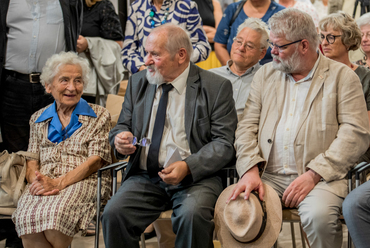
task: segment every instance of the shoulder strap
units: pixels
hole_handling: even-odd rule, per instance
[[[229,24],[230,27],[234,22],[239,14],[243,7],[246,2],[246,0],[244,0],[240,1],[240,2]]]

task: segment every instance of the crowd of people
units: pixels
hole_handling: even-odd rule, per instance
[[[120,160],[129,159],[119,190],[111,197],[111,177],[108,171],[102,177],[102,200],[105,205],[101,220],[105,247],[139,247],[140,235],[166,210],[173,209],[172,220],[165,225],[155,225],[160,248],[187,247],[213,247],[214,231],[224,247],[270,247],[275,243],[281,228],[281,208],[297,208],[310,248],[340,248],[343,241],[340,217],[342,213],[356,248],[367,247],[370,240],[370,183],[364,183],[348,195],[347,174],[357,163],[370,161],[370,13],[363,15],[356,20],[341,10],[342,1],[317,1],[328,7],[328,13],[320,14],[309,0],[246,0],[225,5],[217,0],[135,0],[129,9],[124,36],[114,7],[109,0],[37,0],[24,4],[22,0],[0,1],[0,106],[1,150],[12,152],[26,150],[35,156],[26,158],[26,187],[10,220],[1,220],[0,234],[5,232],[6,247],[68,247],[76,233],[86,234],[96,214],[97,171],[112,162],[113,155]],[[122,109],[116,125],[112,128],[109,111],[104,108],[107,93],[116,94],[125,69],[130,73]],[[225,189],[223,168],[235,165],[240,180]],[[363,59],[351,62],[349,53],[359,49],[363,52]],[[150,141],[149,145],[141,143],[143,139]]]

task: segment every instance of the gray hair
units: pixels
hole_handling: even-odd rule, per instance
[[[150,34],[155,34],[164,31],[167,33],[167,41],[165,45],[165,49],[170,53],[172,58],[173,58],[178,51],[182,48],[184,48],[187,52],[187,56],[190,61],[191,56],[193,52],[193,47],[190,38],[189,33],[184,29],[183,28],[172,23],[167,23],[165,24],[154,28]]]
[[[297,9],[292,8],[288,8],[275,13],[269,20],[269,24],[270,32],[277,36],[285,36],[286,40],[294,41],[302,39],[308,40],[311,49],[316,50],[319,44],[319,38],[317,34],[316,28],[312,18],[310,15]]]
[[[356,22],[357,22],[357,24],[359,27],[360,28],[363,26],[370,25],[370,13],[367,13],[363,15],[358,18]]]
[[[335,13],[333,13],[320,20],[319,25],[320,30],[326,31],[329,26],[334,30],[342,32],[341,38],[343,43],[348,50],[357,50],[360,46],[362,38],[362,33],[358,26],[352,17],[346,13],[342,11]]]
[[[260,43],[261,49],[269,47],[268,46],[269,32],[267,24],[261,20],[257,18],[247,18],[243,23],[239,25],[237,31],[237,35],[246,27],[251,29],[261,34],[261,38]]]
[[[51,84],[54,78],[59,72],[60,68],[65,65],[77,65],[81,67],[82,73],[82,79],[85,89],[89,81],[90,68],[87,60],[80,57],[73,52],[60,52],[59,54],[55,54],[50,57],[46,62],[45,66],[43,67],[41,77],[40,75],[40,80],[43,86],[46,84]]]

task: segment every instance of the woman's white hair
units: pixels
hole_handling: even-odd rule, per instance
[[[358,18],[356,22],[360,29],[363,26],[370,25],[370,13],[365,13],[367,14],[364,14]]]
[[[40,75],[40,80],[43,86],[46,84],[51,84],[54,78],[59,72],[60,68],[65,65],[77,65],[81,67],[82,73],[82,79],[85,89],[89,81],[90,68],[87,60],[78,56],[78,55],[73,52],[60,52],[62,53],[52,55],[46,62],[45,66],[43,67],[41,77]]]
[[[285,36],[286,40],[294,41],[302,39],[307,39],[312,50],[316,50],[319,44],[319,38],[312,17],[308,14],[297,9],[292,8],[288,8],[275,13],[269,20],[270,32],[277,36]]]
[[[243,23],[239,25],[237,31],[237,35],[245,28],[247,27],[261,34],[261,38],[260,43],[261,49],[267,48],[268,46],[269,32],[267,24],[261,20],[257,18],[247,18]]]

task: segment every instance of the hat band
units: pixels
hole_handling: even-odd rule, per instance
[[[250,243],[254,242],[260,238],[264,231],[266,226],[267,220],[267,214],[265,202],[260,200],[260,199],[257,193],[253,191],[254,192],[250,192],[255,195],[260,203],[263,211],[263,217],[261,226],[259,232],[253,240],[246,242],[242,242],[245,243]]]

